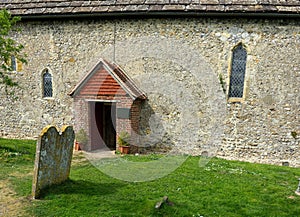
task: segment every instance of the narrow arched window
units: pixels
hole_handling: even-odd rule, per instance
[[[11,67],[12,71],[17,71],[17,62],[15,56],[11,56]]]
[[[6,63],[7,67],[9,67],[10,70],[14,72],[21,72],[22,70],[22,61],[21,61],[14,56],[11,56]]]
[[[47,69],[46,69],[43,74],[43,97],[52,97],[53,95],[52,80],[52,76]]]
[[[231,65],[230,79],[228,96],[231,97],[238,98],[242,98],[243,96],[244,88],[244,84],[246,68],[247,52],[245,48],[244,48],[242,44],[239,44],[238,46],[233,49]]]

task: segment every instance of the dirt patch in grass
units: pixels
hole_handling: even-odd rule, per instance
[[[74,151],[73,154],[71,165],[71,166],[74,165],[79,165],[85,162],[88,162],[88,159],[87,161],[85,154],[84,156],[84,152],[80,151]]]
[[[26,197],[17,197],[16,193],[10,186],[10,184],[8,180],[2,180],[0,183],[0,192],[1,190],[0,199],[0,216],[3,217],[21,216],[25,216],[26,214],[23,208],[28,205],[29,201]]]

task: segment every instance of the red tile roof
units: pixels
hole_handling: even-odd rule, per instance
[[[223,15],[230,14],[258,14],[289,15],[300,16],[300,0],[87,0],[83,1],[77,0],[0,0],[0,8],[6,8],[10,10],[13,15],[20,15],[24,17],[38,17],[45,16],[49,17],[60,16],[70,16],[87,15],[91,16],[108,15],[123,15],[130,14],[153,15],[157,14],[161,15],[170,14],[182,14],[180,15],[191,14],[203,15],[208,14],[219,14]]]
[[[78,95],[84,98],[97,98],[106,97],[113,96],[111,97],[120,96],[125,96],[128,94],[133,100],[137,99],[146,99],[146,95],[139,89],[131,78],[127,75],[125,71],[121,69],[118,65],[114,63],[110,63],[106,60],[100,59],[100,61],[95,65],[91,71],[87,73],[71,92],[69,95],[74,97]]]

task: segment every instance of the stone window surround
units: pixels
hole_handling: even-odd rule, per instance
[[[54,99],[54,95],[55,91],[54,92],[53,74],[51,70],[47,67],[46,67],[42,70],[41,77],[41,86],[40,91],[41,89],[41,94],[42,98],[48,100],[52,100]],[[48,97],[46,96],[45,98],[44,93],[44,75],[47,71],[51,76],[52,80],[52,97]]]
[[[15,57],[16,56],[11,56],[11,57],[8,61],[7,63],[6,61],[6,65],[8,66],[13,70],[9,73],[21,73],[22,71],[22,62]]]
[[[234,50],[237,46],[241,45],[246,49],[247,55],[248,57],[249,55],[249,50],[248,46],[244,45],[246,44],[242,42],[238,42],[231,50],[230,52],[228,64],[228,74],[227,87],[228,87],[226,91],[227,101],[230,103],[241,103],[245,102],[247,94],[248,87],[248,83],[249,77],[247,72],[249,71],[248,69],[249,65],[248,63],[248,59],[247,57],[246,64],[247,62],[246,66],[244,78],[243,97],[240,98],[236,97],[229,97],[230,78],[232,69],[233,54],[232,56]]]

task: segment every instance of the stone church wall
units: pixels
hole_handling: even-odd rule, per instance
[[[74,125],[74,113],[73,100],[68,94],[89,69],[101,58],[117,62],[138,83],[140,88],[147,94],[149,100],[142,105],[140,130],[141,140],[144,145],[153,144],[170,147],[175,152],[183,152],[196,155],[206,152],[228,158],[273,163],[288,159],[295,166],[300,156],[299,144],[300,130],[299,118],[300,98],[299,90],[300,78],[300,28],[297,20],[244,19],[217,19],[200,17],[181,19],[116,19],[78,20],[26,21],[19,23],[22,31],[12,36],[25,46],[28,64],[23,66],[23,71],[13,74],[19,82],[20,88],[14,90],[14,96],[6,96],[3,87],[1,91],[0,110],[0,136],[20,138],[36,138],[42,128],[47,125]],[[248,53],[245,83],[246,91],[244,100],[240,103],[231,103],[227,101],[231,52],[238,43],[243,43]],[[53,77],[53,98],[42,98],[42,71],[47,68]],[[220,78],[224,83],[223,88],[220,82]]]

